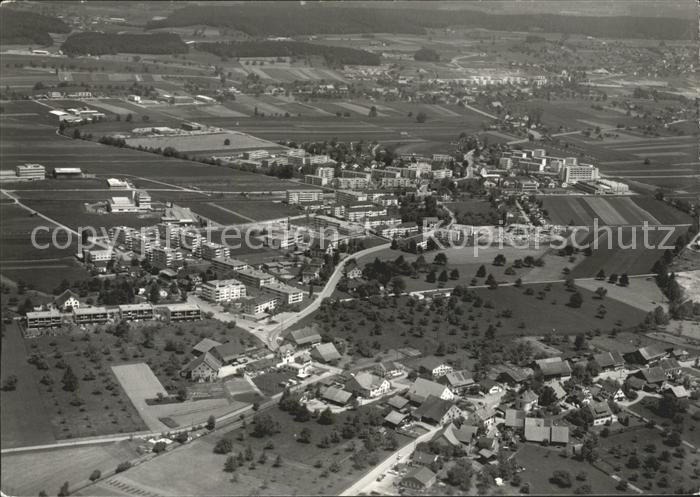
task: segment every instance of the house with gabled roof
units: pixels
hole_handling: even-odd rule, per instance
[[[504,390],[502,385],[498,382],[489,378],[482,378],[478,383],[480,391],[487,395],[499,393]]]
[[[418,363],[418,370],[429,375],[434,379],[437,379],[453,371],[453,368],[442,359],[436,356],[428,356],[420,359]]]
[[[387,394],[391,388],[389,381],[383,378],[367,372],[360,372],[351,377],[346,386],[349,389],[359,396],[366,398],[375,398]]]
[[[611,352],[605,352],[593,355],[592,358],[594,362],[598,365],[601,371],[605,371],[618,370],[624,367],[625,363],[623,356],[617,351],[613,351]]]
[[[404,410],[406,408],[410,401],[402,396],[396,395],[387,400],[387,404],[394,409],[400,411]]]
[[[617,420],[617,418],[613,413],[609,406],[608,402],[599,402],[593,401],[588,404],[587,408],[592,416],[593,418],[593,425],[598,426],[603,425],[607,423],[611,423]]]
[[[315,360],[322,363],[326,364],[336,362],[342,358],[340,354],[333,343],[329,342],[327,343],[322,343],[311,349],[310,356]]]
[[[181,373],[185,377],[197,382],[202,382],[215,381],[218,377],[218,373],[222,366],[221,362],[210,352],[206,352],[188,363],[182,370]]]
[[[681,366],[676,358],[669,357],[662,359],[658,362],[658,366],[663,369],[668,379],[676,379],[681,373]]]
[[[233,341],[230,341],[216,346],[210,351],[212,352],[222,364],[227,365],[232,363],[241,356],[241,343]]]
[[[393,410],[384,417],[384,421],[389,425],[395,428],[401,426],[406,421],[409,416],[409,413],[403,413]]]
[[[362,270],[357,263],[355,259],[352,259],[346,263],[343,269],[345,277],[349,279],[357,279],[361,278],[363,273]]]
[[[466,447],[471,445],[476,438],[478,431],[478,427],[464,423],[459,429],[452,421],[443,427],[433,438],[431,441],[440,445],[448,445],[454,447]]]
[[[424,490],[429,488],[436,483],[437,475],[425,466],[410,469],[401,480],[399,485],[402,487],[417,490]]]
[[[515,406],[516,409],[520,409],[526,412],[528,412],[534,409],[538,406],[539,396],[529,389],[523,392],[522,392],[516,397]]]
[[[417,403],[421,403],[427,399],[431,395],[435,396],[444,400],[453,400],[455,396],[448,387],[436,382],[422,378],[417,378],[410,387],[407,393],[407,397],[413,402]]]
[[[668,356],[668,352],[658,345],[654,344],[637,349],[629,355],[630,361],[636,364],[650,366],[655,364],[662,359]]]
[[[560,357],[552,357],[535,361],[535,367],[540,370],[545,380],[556,379],[568,380],[571,377],[572,369],[568,361],[564,360]]]
[[[512,409],[506,409],[505,414],[505,426],[516,430],[524,428],[526,413],[524,410]]]
[[[568,444],[569,440],[569,428],[565,426],[554,426],[551,419],[537,418],[525,418],[523,438],[527,441],[532,442],[545,442],[553,444]]]
[[[393,378],[402,374],[405,370],[404,366],[400,362],[396,361],[383,361],[375,365],[375,374],[387,378]]]
[[[603,401],[612,400],[617,402],[624,401],[626,397],[622,388],[616,381],[609,379],[604,379],[591,389],[593,396],[596,400]]]
[[[221,343],[215,340],[208,338],[203,338],[194,346],[192,350],[192,354],[197,356],[210,352],[213,348],[221,345]]]
[[[75,293],[70,290],[71,289],[67,289],[56,297],[53,302],[55,307],[60,310],[64,312],[69,312],[80,307],[79,296]]]
[[[454,420],[462,416],[463,414],[462,410],[449,400],[444,400],[436,396],[430,395],[426,399],[411,415],[416,419],[434,425],[441,425]]]
[[[349,402],[352,397],[352,393],[343,389],[332,386],[329,386],[322,389],[320,393],[322,399],[337,405],[341,406],[345,406]]]
[[[520,367],[509,364],[495,365],[491,368],[489,376],[499,382],[512,386],[521,385],[532,377],[534,373],[532,369]]]
[[[287,338],[297,347],[309,347],[315,344],[320,343],[322,339],[317,326],[313,325],[311,326],[306,326],[303,328],[291,331]]]
[[[472,374],[466,370],[461,370],[459,371],[452,371],[443,376],[438,379],[438,382],[449,387],[452,392],[456,395],[463,393],[466,390],[476,385]]]
[[[665,371],[661,367],[655,366],[656,367],[645,368],[641,369],[631,375],[644,381],[644,389],[659,390],[667,378]]]

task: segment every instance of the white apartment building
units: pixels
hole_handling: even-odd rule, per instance
[[[155,267],[160,269],[178,267],[182,267],[184,260],[183,252],[175,249],[164,247],[153,247],[150,252],[149,256],[151,264]]]
[[[303,291],[297,288],[281,283],[269,283],[260,285],[263,292],[273,295],[278,298],[281,304],[295,304],[303,301]]]
[[[369,185],[369,180],[363,177],[342,177],[338,178],[334,178],[331,183],[334,188],[343,189],[349,189],[353,190],[358,189],[366,189]]]
[[[332,167],[318,167],[315,172],[316,176],[319,176],[326,179],[331,180],[335,177],[335,169]]]
[[[114,254],[112,249],[83,249],[83,255],[85,262],[92,263],[110,261],[113,257]]]
[[[432,172],[432,176],[435,180],[436,179],[452,178],[454,172],[450,169],[439,169],[437,170],[433,170]]]
[[[217,303],[230,301],[245,297],[246,295],[246,287],[239,281],[235,279],[228,279],[224,280],[211,280],[201,285],[202,297],[208,301]]]
[[[276,278],[268,273],[248,267],[246,268],[235,271],[236,277],[240,281],[247,286],[250,286],[258,288],[266,284],[271,284],[276,282]]]
[[[323,201],[323,190],[287,190],[286,195],[286,202],[291,205],[292,204],[297,204],[301,203]]]
[[[311,185],[316,186],[325,186],[331,181],[327,178],[316,175],[304,175],[304,182]]]
[[[368,202],[368,194],[364,192],[347,190],[341,191],[336,191],[336,203],[339,204],[346,205],[351,204],[357,202]]]
[[[200,245],[198,250],[202,259],[207,260],[212,260],[216,258],[228,258],[230,254],[230,249],[223,245],[217,243],[209,242],[205,242]]]
[[[28,163],[16,166],[15,170],[16,172],[16,176],[21,179],[34,180],[41,180],[45,179],[46,175],[46,171],[44,166],[39,164],[33,163]]]
[[[216,257],[212,259],[212,269],[217,273],[224,273],[228,271],[239,271],[247,269],[249,266],[246,262],[231,258]]]
[[[152,210],[152,199],[150,195],[147,191],[143,190],[138,190],[135,194],[135,202],[140,210]]]
[[[563,183],[572,184],[581,181],[593,181],[598,179],[599,175],[598,168],[592,165],[583,164],[577,165],[566,165],[566,162],[560,173],[560,177]]]

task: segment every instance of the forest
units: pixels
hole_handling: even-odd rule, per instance
[[[343,65],[379,65],[380,61],[379,55],[362,50],[343,47],[331,46],[293,41],[237,41],[239,42],[197,43],[197,49],[211,53],[221,57],[235,58],[240,57],[274,57],[285,56],[298,57],[319,56],[323,57],[328,65],[332,67]]]
[[[232,28],[252,36],[291,36],[336,33],[340,34],[359,33],[402,33],[423,34],[427,28],[464,27],[476,27],[490,30],[560,32],[612,38],[697,39],[698,31],[693,19],[658,17],[615,17],[571,16],[551,14],[493,14],[470,10],[435,10],[376,8],[356,8],[352,6],[319,4],[300,5],[292,2],[265,2],[253,4],[233,6],[204,5],[188,6],[173,12],[166,19],[147,22],[147,28],[182,27],[202,24]]]
[[[125,34],[90,32],[83,32],[70,35],[63,44],[61,48],[67,55],[99,55],[123,53],[148,54],[169,54],[186,53],[188,48],[179,35],[170,33],[138,34],[131,33]]]
[[[26,11],[7,8],[3,8],[0,18],[0,43],[7,44],[39,44],[43,46],[49,46],[53,44],[53,40],[49,33],[66,33],[70,32],[70,28],[62,20],[44,15]]]

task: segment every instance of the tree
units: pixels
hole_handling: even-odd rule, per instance
[[[478,269],[476,273],[476,277],[478,278],[482,278],[486,276],[486,269],[484,265],[481,265]]]
[[[618,284],[623,287],[627,287],[629,284],[629,278],[627,274],[625,273],[624,273],[620,276]]]
[[[372,106],[368,114],[368,117],[372,118],[376,118],[378,114],[376,106]]]
[[[611,284],[616,284],[618,280],[618,275],[615,273],[614,273],[609,276],[608,281]]]
[[[98,468],[91,473],[89,480],[93,482],[101,478],[101,472]]]
[[[438,281],[442,283],[444,283],[448,281],[448,274],[446,270],[443,270],[440,274],[438,278]]]
[[[69,484],[66,480],[63,484],[60,488],[60,489],[58,493],[58,497],[65,497],[69,495],[70,494],[69,489]]]
[[[598,287],[595,291],[595,296],[596,294],[597,298],[602,300],[607,294],[607,289],[606,289],[602,287]]]
[[[574,346],[576,350],[581,350],[585,348],[586,344],[586,339],[585,334],[581,333],[582,334],[577,334],[574,341]]]
[[[552,476],[551,481],[557,485],[562,488],[570,488],[572,485],[572,480],[571,475],[568,471],[564,470],[555,470]]]
[[[71,392],[76,392],[78,389],[78,379],[72,370],[70,366],[68,366],[65,371],[62,380],[63,390]]]
[[[571,294],[568,305],[573,308],[580,308],[583,302],[583,298],[579,292],[574,292],[576,293]]]
[[[450,271],[450,275],[449,276],[451,280],[458,280],[460,276],[459,273],[459,271],[455,268]]]
[[[389,283],[392,290],[394,294],[400,294],[405,292],[406,286],[404,279],[399,276],[394,276]]]
[[[443,253],[441,252],[435,255],[433,263],[439,265],[446,265],[447,263],[447,256]]]
[[[322,425],[330,425],[334,423],[334,417],[329,407],[328,407],[323,411],[321,413],[318,419],[318,423]]]
[[[9,375],[3,384],[2,389],[5,391],[14,391],[16,388],[18,381],[18,379],[16,375]]]
[[[539,405],[545,406],[549,406],[557,402],[557,397],[553,389],[548,386],[544,386],[540,394],[538,401]]]
[[[627,463],[626,464],[628,468],[632,469],[636,469],[640,467],[640,461],[638,457],[634,454],[632,454],[628,459]]]
[[[485,283],[491,289],[495,289],[499,286],[493,275],[489,273]]]
[[[453,466],[448,469],[447,474],[447,483],[459,489],[464,492],[468,492],[471,488],[471,482],[473,470],[471,461],[466,459],[459,459]]]
[[[228,138],[227,137],[224,141],[224,145],[227,146],[229,146],[231,143],[230,139]]]
[[[277,455],[277,456],[274,462],[273,463],[273,467],[281,467],[283,463],[280,455]]]
[[[436,272],[433,270],[431,270],[426,277],[426,282],[431,283],[435,283],[436,279]]]
[[[605,280],[606,275],[604,270],[601,268],[596,275],[596,279],[599,280]]]
[[[301,431],[298,438],[298,441],[302,443],[306,443],[307,444],[311,442],[311,431],[307,428],[305,428],[301,430]]]
[[[210,415],[207,420],[206,427],[209,430],[214,430],[214,429],[216,425],[216,417],[215,419],[214,415]]]
[[[501,266],[505,265],[506,261],[506,257],[502,254],[500,253],[495,256],[493,263],[494,266]]]
[[[416,118],[415,118],[417,123],[425,123],[427,120],[427,115],[425,112],[421,111],[420,111],[416,114]]]
[[[227,454],[232,452],[233,448],[233,444],[231,440],[227,438],[222,438],[217,441],[213,450],[216,454]]]
[[[279,431],[279,424],[273,419],[271,415],[264,413],[256,413],[254,417],[254,427],[252,435],[256,437],[261,438],[273,435]]]
[[[226,460],[224,467],[224,471],[231,473],[235,472],[235,470],[238,466],[236,459],[233,455],[229,455]]]
[[[167,447],[165,442],[160,441],[155,444],[152,450],[152,452],[157,454],[161,453],[165,451]]]
[[[115,471],[117,473],[123,472],[127,470],[132,467],[132,463],[129,461],[124,461],[118,465]]]

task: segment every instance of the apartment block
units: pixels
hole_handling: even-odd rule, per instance
[[[239,281],[235,279],[228,279],[224,280],[212,280],[207,282],[202,285],[202,297],[211,302],[226,302],[238,299],[246,296],[246,287]]]

